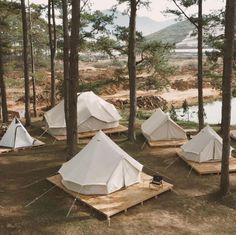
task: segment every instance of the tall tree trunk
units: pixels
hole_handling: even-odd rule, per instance
[[[56,30],[55,17],[55,13],[54,0],[48,0],[48,23],[49,37],[50,55],[51,73],[51,107],[54,107],[55,105],[55,95],[56,91],[55,76],[55,66],[56,48]],[[53,22],[53,27],[52,29],[51,18]]]
[[[29,78],[28,59],[28,36],[27,19],[26,14],[25,1],[23,0],[21,0],[21,7],[22,19],[23,37],[23,48],[24,66],[24,72],[25,90],[25,112],[26,126],[30,126],[31,125],[30,110],[30,95],[29,82]]]
[[[69,57],[70,62],[69,83],[69,89],[68,102],[69,106],[68,127],[67,137],[68,145],[68,152],[70,156],[72,156],[76,153],[77,139],[77,91],[79,75],[78,58],[79,45],[80,15],[80,0],[72,0],[72,12],[71,27],[70,50],[70,59]]]
[[[221,195],[224,196],[230,191],[229,172],[229,167],[230,145],[230,136],[229,134],[230,130],[231,112],[232,80],[233,72],[232,74],[233,68],[233,60],[234,42],[235,22],[235,18],[236,4],[235,0],[227,0],[226,3],[225,26],[225,39],[224,54],[223,71],[222,94],[222,130],[223,138],[222,159],[221,174],[220,189]]]
[[[62,2],[63,12],[63,35],[64,39],[63,50],[63,57],[64,75],[64,111],[65,113],[66,127],[68,133],[68,96],[69,92],[68,89],[69,71],[69,43],[68,24],[68,2],[67,0],[63,0]],[[66,140],[68,141],[68,139]],[[68,144],[68,142],[66,143]]]
[[[202,0],[199,0],[198,3],[198,110],[199,128],[199,132],[204,126],[204,116],[203,97],[203,74],[202,57],[202,44],[203,38],[202,33],[203,29],[202,18]]]
[[[137,104],[136,93],[136,22],[137,4],[136,0],[131,0],[130,3],[131,10],[130,14],[129,31],[129,35],[128,56],[128,62],[129,82],[130,102],[130,110],[129,119],[128,132],[128,136],[129,140],[134,141],[135,141],[136,138],[135,133],[135,129],[136,109]]]
[[[0,37],[0,92],[1,96],[2,112],[2,120],[4,123],[8,122],[8,115],[7,104],[6,89],[4,80],[4,76],[3,61],[3,55],[2,42]]]
[[[31,73],[32,83],[33,99],[33,105],[34,117],[37,117],[36,100],[36,93],[35,76],[35,69],[34,54],[34,50],[32,38],[32,24],[31,15],[30,4],[29,0],[28,1],[28,6],[29,22],[29,39],[30,47],[31,63]]]

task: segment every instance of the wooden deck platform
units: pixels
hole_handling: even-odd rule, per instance
[[[181,146],[187,142],[187,139],[182,139],[180,140],[170,140],[154,141],[147,141],[148,145],[151,147],[157,147],[161,148],[172,147],[177,147]]]
[[[127,209],[141,203],[142,205],[144,201],[152,198],[157,196],[171,189],[174,186],[166,182],[164,182],[162,187],[157,186],[153,186],[149,187],[149,184],[152,177],[146,174],[142,173],[141,178],[141,183],[136,184],[108,195],[97,196],[93,196],[78,194],[67,189],[62,185],[61,181],[61,177],[59,174],[46,179],[69,194],[74,197],[77,196],[78,200],[84,203],[95,210],[104,215],[109,221],[111,216],[112,216],[123,211],[127,211]]]
[[[119,126],[115,128],[111,128],[102,130],[104,133],[109,135],[110,134],[120,133],[127,132],[128,130],[128,128],[122,125],[119,125]],[[78,139],[82,139],[91,138],[96,135],[96,133],[99,131],[90,131],[88,132],[78,133]],[[62,135],[58,136],[60,135],[54,136],[56,135],[51,135],[51,134],[47,132],[49,134],[57,140],[59,141],[66,140],[66,136],[64,135]]]
[[[45,145],[45,143],[37,139],[35,139],[35,141],[33,145],[33,146],[19,148],[13,149],[14,148],[9,148],[1,147],[0,145],[0,154],[9,152],[14,151],[21,151],[19,150],[34,148],[39,147]]]
[[[186,159],[183,155],[181,151],[177,152],[177,155],[185,162],[194,170],[199,174],[201,175],[208,174],[220,174],[221,172],[221,161],[215,161],[209,162],[199,163],[192,161]],[[229,172],[236,172],[236,158],[232,157],[231,156],[229,163]]]

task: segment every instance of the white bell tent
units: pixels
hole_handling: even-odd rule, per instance
[[[62,177],[62,184],[69,190],[83,194],[90,195],[106,195],[133,184],[140,182],[140,176],[143,166],[130,156],[101,131],[99,131],[85,147],[76,155],[70,160],[62,165],[59,172]]]
[[[141,127],[142,132],[148,141],[153,141],[170,140],[174,140],[187,139],[187,137],[185,131],[170,118],[168,114],[164,113],[159,107],[151,116],[151,117],[144,122]]]
[[[222,157],[222,138],[209,126],[207,126],[201,130],[196,136],[193,136],[193,138],[185,144],[181,146],[182,152],[183,155],[185,159],[197,162],[201,162],[216,161],[221,161]]]
[[[3,136],[0,142],[0,146],[3,147],[11,148],[15,149],[17,148],[28,147],[33,146],[35,140],[29,134],[20,121],[16,118],[14,118],[8,128],[6,132]]]
[[[119,126],[119,121],[121,117],[115,107],[101,98],[91,91],[89,92],[85,92],[78,94],[77,105],[77,119],[78,131],[79,133],[84,132],[105,129],[111,128],[115,128]],[[60,103],[44,114],[48,132],[53,135],[66,135],[66,126],[64,110],[64,101],[61,101]]]

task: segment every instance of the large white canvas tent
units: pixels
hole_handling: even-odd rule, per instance
[[[219,161],[221,161],[222,157],[222,138],[209,126],[207,126],[204,128],[195,136],[189,141],[181,147],[182,151],[182,153],[185,159],[197,162]]]
[[[166,114],[159,108],[153,113],[151,117],[144,122],[141,127],[143,135],[145,136],[148,141],[173,140],[187,139],[187,137],[185,131],[179,126],[170,118],[168,114]]]
[[[119,121],[121,117],[115,107],[90,91],[91,92],[85,92],[78,94],[77,103],[77,119],[78,131],[79,133],[84,132],[105,129],[111,128],[115,128],[119,126]],[[48,132],[53,135],[66,135],[66,126],[64,110],[64,101],[61,101],[60,103],[44,114]]]
[[[59,171],[59,172],[62,177],[62,184],[69,190],[83,194],[92,195],[98,195],[109,194],[127,186],[140,182],[140,175],[143,166],[130,156],[101,131],[99,131],[85,147],[69,161],[63,164]]]
[[[20,121],[16,118],[14,118],[8,128],[6,132],[3,136],[0,142],[0,146],[3,147],[12,148],[14,149],[18,148],[27,147],[33,146],[35,140],[31,137]]]

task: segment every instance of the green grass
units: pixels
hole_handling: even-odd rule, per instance
[[[178,119],[176,123],[182,127],[182,128],[187,129],[196,129],[198,127],[198,123],[190,121],[179,120]]]
[[[113,84],[116,82],[112,79],[108,79],[104,80],[101,80],[95,81],[91,83],[80,83],[79,90],[84,92],[87,91],[92,91],[97,94],[100,94],[103,88],[107,85]]]
[[[9,78],[5,79],[6,87],[9,88],[23,88],[24,86],[24,79],[19,77],[20,78],[15,79],[17,78]]]

